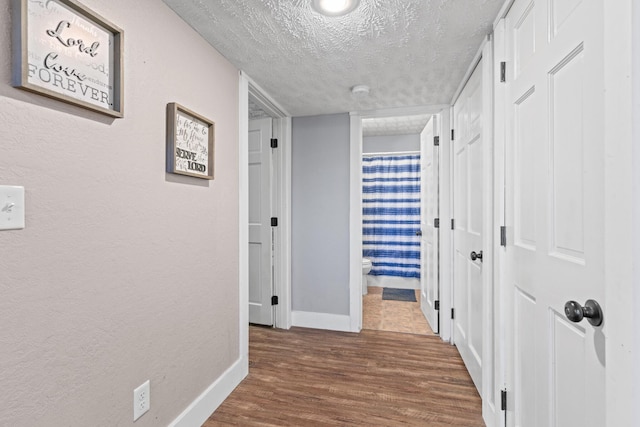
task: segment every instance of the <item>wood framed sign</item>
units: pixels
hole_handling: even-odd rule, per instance
[[[167,172],[185,175],[209,180],[214,179],[214,156],[215,124],[204,117],[176,103],[168,103],[167,108]]]
[[[123,31],[74,0],[13,0],[13,39],[14,43],[13,86],[73,104],[117,118],[123,117]]]

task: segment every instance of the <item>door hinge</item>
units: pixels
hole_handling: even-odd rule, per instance
[[[452,217],[451,222],[451,230],[455,230],[455,221]]]
[[[502,391],[501,389],[501,409],[502,411],[506,411],[507,409],[507,392],[504,388]]]
[[[504,61],[500,63],[500,82],[506,82],[506,61],[505,63]]]
[[[440,309],[440,304],[439,300],[435,300],[437,301],[434,301],[434,309],[437,311],[441,310]]]
[[[278,218],[276,217],[272,217],[271,220],[271,226],[274,227],[278,226]]]
[[[451,319],[455,319],[455,309],[453,308],[451,308]]]
[[[271,305],[278,305],[279,303],[279,301],[278,296],[272,296],[271,299]]]
[[[439,136],[434,136],[434,146],[438,146],[440,145],[440,141]]]
[[[506,228],[506,226],[501,226],[500,229],[500,245],[506,247],[507,243]]]
[[[434,221],[434,228],[439,228],[440,226],[440,222],[439,218],[435,218]]]
[[[278,146],[278,139],[274,138],[273,137],[270,141],[270,147],[273,148],[277,148]]]
[[[452,141],[455,140],[455,134],[454,129],[451,129],[451,139]]]

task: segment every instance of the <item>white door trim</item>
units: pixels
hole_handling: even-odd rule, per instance
[[[483,268],[483,323],[484,327],[483,336],[482,374],[483,378],[483,417],[488,427],[499,425],[498,415],[501,413],[498,407],[499,397],[496,372],[496,311],[494,303],[495,299],[496,287],[494,276],[494,258],[499,249],[500,240],[496,238],[496,230],[500,229],[494,221],[494,211],[496,200],[493,184],[494,180],[494,99],[493,95],[494,91],[493,40],[489,36],[481,49],[482,62],[483,112],[482,137],[484,146],[483,161],[483,187],[485,195],[490,196],[483,199],[483,245],[489,257]]]
[[[495,70],[499,70],[500,63],[505,60],[505,49],[504,45],[505,29],[504,19],[500,19],[494,27],[493,42],[493,55],[494,71],[492,76],[493,80],[493,134],[494,151],[493,162],[493,182],[494,200],[493,204],[494,238],[493,268],[494,286],[494,319],[495,323],[494,334],[495,395],[495,401],[499,403],[499,391],[506,389],[507,381],[506,373],[507,359],[506,347],[507,319],[512,318],[509,309],[511,301],[504,289],[506,270],[506,247],[501,246],[501,232],[500,227],[505,224],[505,146],[506,142],[505,133],[506,98],[504,86],[499,80],[500,76]],[[498,426],[505,426],[503,411],[498,410],[498,419],[494,425]]]
[[[239,294],[239,332],[240,362],[243,379],[248,373],[248,357],[249,297],[249,253],[248,249],[249,233],[248,227],[249,219],[248,215],[249,207],[249,181],[248,154],[249,110],[248,93],[249,82],[246,76],[240,71],[239,78],[238,122],[239,126],[238,143],[238,173],[239,233],[239,259],[238,272]]]
[[[359,332],[362,328],[362,169],[361,165],[362,151],[362,117],[357,113],[350,113],[350,217],[349,221],[350,239],[349,255],[350,259],[349,279],[350,311],[350,327],[352,332]]]
[[[640,177],[640,151],[638,147],[638,126],[640,93],[638,85],[640,77],[640,28],[640,8],[634,0],[620,0],[615,2],[605,1],[603,9],[604,19],[604,57],[605,105],[604,130],[605,146],[604,159],[605,199],[604,208],[605,238],[604,242],[605,296],[607,310],[604,314],[606,325],[606,426],[640,425],[640,411],[637,404],[640,398],[640,389],[634,379],[640,379],[640,369],[637,362],[640,346],[632,346],[640,328],[640,318],[633,300],[638,301],[638,287],[640,270],[635,262],[640,246],[640,237],[638,225],[640,196],[638,184]]]
[[[626,96],[632,96],[632,117],[626,120],[631,120],[631,137],[627,136],[630,140],[630,144],[635,147],[632,151],[632,177],[631,182],[640,182],[640,114],[640,7],[632,6],[631,0],[625,0],[616,5],[610,13],[622,12],[631,17],[631,22],[626,24],[631,26],[631,42],[634,46],[631,52],[632,57],[630,66],[631,70],[631,82],[626,84],[631,85],[631,90],[622,88]],[[640,322],[637,316],[633,316],[630,304],[637,308],[640,304],[640,290],[637,285],[640,281],[640,268],[635,267],[631,273],[631,279],[629,283],[629,289],[624,290],[633,294],[633,298],[628,298],[625,306],[620,308],[628,311],[633,318],[628,321],[634,331],[631,344],[636,354],[640,346]],[[628,375],[622,386],[625,391],[632,384],[640,384],[640,365],[627,360],[620,364],[621,373],[630,363],[633,367],[632,375]],[[632,253],[633,259],[640,259],[640,227],[632,223]],[[640,216],[640,185],[633,187],[632,198],[633,202],[631,218],[637,220]],[[640,402],[640,387],[635,386],[625,398],[620,400],[620,405],[628,405],[632,402]],[[630,416],[632,421],[629,425],[640,425],[640,405],[633,405],[633,412]],[[607,411],[617,410],[613,406],[608,404]],[[619,69],[621,73],[628,71],[623,68]],[[620,25],[621,31],[626,29],[624,25]],[[605,51],[609,45],[605,42]],[[620,423],[624,420],[615,420]],[[614,63],[613,68],[618,64]],[[624,104],[629,105],[628,101]]]
[[[452,342],[453,320],[451,315],[453,306],[453,231],[451,227],[453,198],[452,189],[452,176],[453,172],[452,163],[452,156],[453,146],[451,137],[452,121],[452,107],[448,106],[440,111],[438,127],[440,136],[439,165],[440,170],[439,189],[439,215],[441,226],[439,232],[440,294],[439,293],[440,308],[439,335],[443,341]]]
[[[248,137],[249,111],[248,98],[250,94],[258,101],[262,109],[274,118],[273,123],[274,136],[278,139],[278,149],[274,158],[273,206],[275,215],[280,219],[275,231],[275,277],[274,290],[279,299],[274,318],[275,327],[286,329],[291,328],[291,166],[291,116],[244,72],[240,71],[239,83],[239,231],[240,341],[241,355],[246,355],[248,368],[248,250],[246,243],[248,239],[248,202]]]

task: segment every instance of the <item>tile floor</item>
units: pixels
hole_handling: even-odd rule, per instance
[[[368,294],[363,296],[363,329],[367,329],[388,331],[427,335],[434,335],[425,318],[421,310],[418,302],[412,302],[388,300],[382,300],[382,287],[368,287]],[[419,290],[416,290],[416,298],[419,302]]]

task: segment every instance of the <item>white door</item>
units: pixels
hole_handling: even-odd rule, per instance
[[[484,142],[482,136],[482,108],[483,104],[482,83],[482,61],[474,71],[453,108],[454,132],[453,150],[454,184],[454,204],[453,208],[454,228],[454,310],[453,339],[480,394],[482,394],[483,317],[483,282],[482,277],[483,265],[481,256],[483,252],[483,158]]]
[[[272,240],[271,213],[271,170],[272,166],[270,141],[272,136],[272,118],[253,120],[249,122],[249,287],[249,322],[264,325],[273,325],[273,309],[271,303],[271,298],[273,294],[272,282]]]
[[[506,153],[507,289],[511,303],[507,350],[510,362],[508,386],[511,390],[509,426],[568,426],[605,427],[605,337],[602,326],[593,326],[585,319],[575,324],[565,316],[565,302],[572,300],[582,305],[589,299],[598,301],[607,317],[604,296],[604,151],[603,0],[516,0],[505,21],[506,71]]]
[[[432,116],[420,135],[421,147],[421,252],[421,308],[433,332],[439,333],[439,314],[435,304],[439,299],[439,230],[435,228],[434,221],[439,215],[439,165],[438,146],[433,142],[436,135],[436,116]]]

